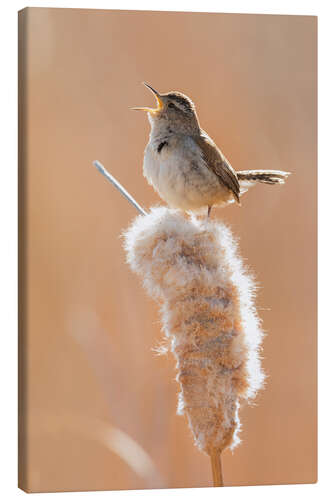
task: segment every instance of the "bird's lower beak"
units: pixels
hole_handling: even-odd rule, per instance
[[[162,110],[164,105],[159,93],[153,88],[148,84],[144,82],[144,85],[152,91],[155,96],[157,103],[157,108],[143,107],[136,107],[130,108],[133,110],[140,110],[148,112],[151,114],[155,114]]]

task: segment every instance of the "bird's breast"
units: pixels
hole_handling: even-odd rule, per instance
[[[215,202],[217,195],[221,196],[222,188],[216,176],[205,164],[200,149],[192,138],[184,136],[180,137],[175,136],[171,136],[156,139],[158,140],[150,140],[145,150],[143,170],[144,174],[148,181],[165,201],[172,207],[187,210],[194,210]]]

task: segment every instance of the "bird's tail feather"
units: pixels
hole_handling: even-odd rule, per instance
[[[286,179],[290,174],[290,172],[287,172],[275,170],[247,170],[245,171],[238,171],[237,174],[239,181],[245,181],[245,183],[252,183],[259,182],[269,184],[284,184]]]

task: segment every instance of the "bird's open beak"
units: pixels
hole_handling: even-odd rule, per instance
[[[148,112],[151,114],[155,114],[162,110],[164,105],[159,93],[147,83],[143,82],[146,87],[152,91],[155,96],[157,103],[157,108],[141,107],[136,107],[130,108],[133,110],[140,110]]]

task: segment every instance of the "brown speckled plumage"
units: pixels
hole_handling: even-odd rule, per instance
[[[194,104],[186,95],[174,91],[164,94],[160,94],[150,86],[146,84],[149,89],[154,93],[158,101],[157,109],[147,108],[135,108],[147,111],[151,127],[150,138],[145,150],[144,161],[144,175],[161,197],[171,207],[188,211],[192,210],[196,211],[208,207],[208,216],[212,206],[217,205],[222,206],[235,201],[240,204],[240,196],[256,183],[277,184],[283,184],[289,174],[287,172],[270,170],[236,172],[229,162],[211,138],[201,129]],[[163,143],[167,142],[167,147],[163,147],[163,151],[158,148]]]

